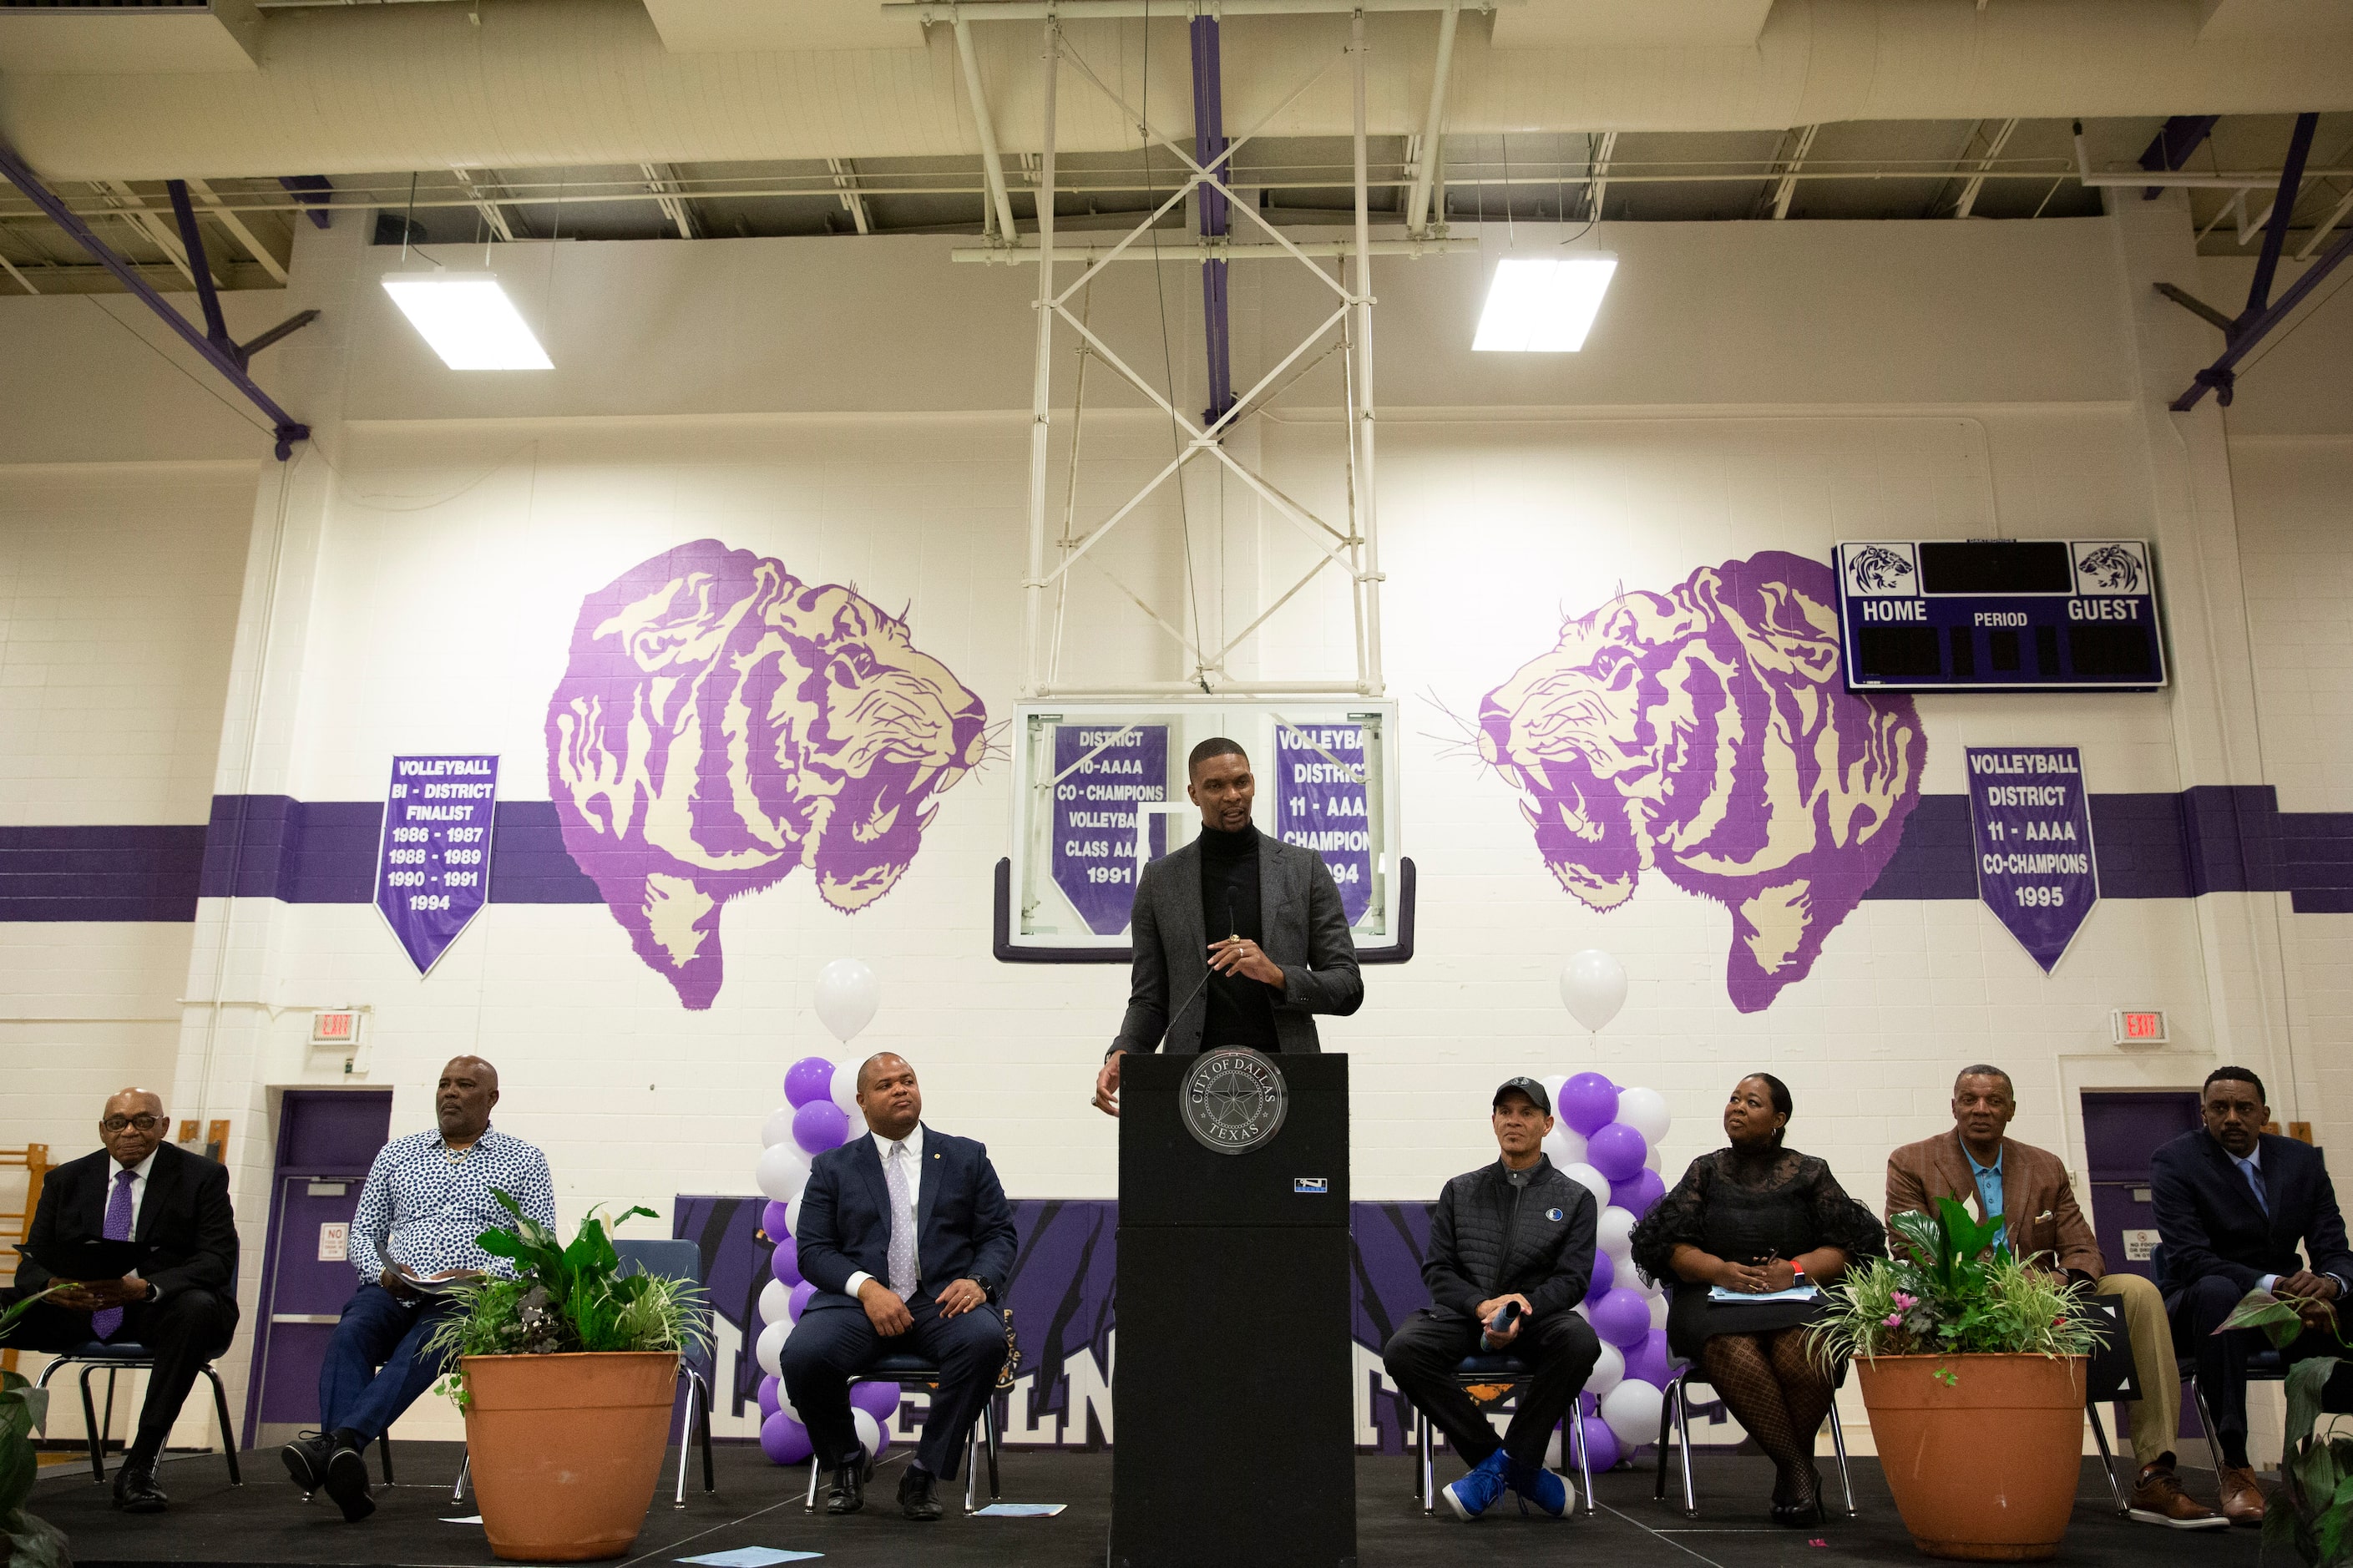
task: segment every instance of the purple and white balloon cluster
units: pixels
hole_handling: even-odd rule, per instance
[[[1664,1098],[1650,1088],[1619,1088],[1600,1073],[1588,1072],[1544,1079],[1554,1100],[1556,1121],[1544,1145],[1554,1164],[1591,1191],[1601,1207],[1591,1286],[1580,1309],[1601,1341],[1601,1355],[1580,1397],[1578,1414],[1589,1463],[1596,1471],[1609,1468],[1641,1443],[1655,1441],[1666,1384],[1673,1373],[1664,1330],[1667,1300],[1662,1287],[1643,1282],[1630,1260],[1630,1236],[1637,1221],[1665,1194],[1658,1148],[1672,1121]]]
[[[817,1288],[799,1274],[795,1239],[803,1193],[816,1155],[863,1134],[867,1128],[856,1104],[856,1066],[809,1056],[793,1063],[783,1081],[787,1102],[769,1114],[763,1127],[764,1150],[755,1167],[758,1185],[768,1199],[759,1228],[775,1241],[770,1279],[758,1299],[754,1354],[764,1374],[756,1393],[761,1417],[760,1440],[765,1455],[778,1466],[804,1463],[813,1452],[808,1433],[780,1387],[780,1356],[786,1337]],[[880,1454],[890,1441],[889,1422],[900,1406],[897,1384],[860,1384],[852,1388],[853,1420],[869,1453]]]

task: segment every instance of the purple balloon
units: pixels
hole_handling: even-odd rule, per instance
[[[1625,1348],[1624,1354],[1626,1380],[1641,1382],[1663,1388],[1672,1376],[1665,1331],[1662,1329],[1651,1329],[1638,1346]]]
[[[1577,1409],[1583,1417],[1599,1419],[1599,1402],[1597,1396],[1589,1393],[1579,1393]]]
[[[1645,1167],[1630,1179],[1612,1183],[1610,1203],[1624,1208],[1640,1218],[1665,1194],[1665,1184],[1660,1173]]]
[[[803,1150],[813,1155],[836,1148],[846,1141],[849,1126],[847,1114],[828,1099],[820,1099],[802,1105],[796,1112],[793,1123],[794,1138]]]
[[[1637,1173],[1646,1169],[1644,1162],[1648,1152],[1648,1144],[1638,1131],[1621,1122],[1609,1121],[1588,1135],[1587,1161],[1613,1184],[1632,1180]]]
[[[828,1059],[818,1057],[800,1058],[789,1068],[785,1081],[785,1089],[788,1102],[798,1109],[818,1101],[830,1102],[831,1086],[834,1066]]]
[[[811,1440],[805,1426],[779,1411],[765,1419],[761,1426],[760,1439],[763,1451],[773,1463],[781,1466],[797,1465],[807,1460],[813,1451]]]
[[[1594,1256],[1592,1276],[1585,1300],[1588,1306],[1596,1302],[1612,1288],[1615,1282],[1615,1266],[1610,1255],[1604,1251],[1597,1250]]]
[[[818,1288],[812,1283],[805,1280],[791,1289],[788,1299],[788,1319],[797,1323]]]
[[[1597,1474],[1613,1468],[1624,1456],[1617,1436],[1606,1423],[1595,1416],[1579,1416],[1588,1468]]]
[[[1639,1290],[1619,1288],[1611,1289],[1589,1308],[1589,1319],[1599,1338],[1628,1351],[1641,1344],[1651,1327],[1648,1299]]]
[[[764,1208],[759,1228],[772,1240],[783,1241],[789,1238],[788,1215],[790,1211],[784,1202],[769,1201]]]
[[[772,1257],[771,1270],[773,1277],[789,1289],[801,1283],[802,1278],[797,1265],[797,1245],[792,1238],[786,1237],[778,1241]]]
[[[1573,1131],[1589,1137],[1594,1131],[1614,1121],[1617,1113],[1618,1089],[1599,1073],[1587,1072],[1572,1076],[1563,1084],[1558,1098],[1557,1110],[1560,1120]]]
[[[777,1415],[780,1409],[780,1380],[773,1376],[763,1376],[758,1386],[757,1400],[761,1421],[764,1427],[767,1419]]]
[[[896,1383],[870,1382],[854,1384],[849,1391],[849,1401],[853,1408],[866,1410],[886,1427],[893,1423],[901,1407],[902,1398],[901,1386]]]

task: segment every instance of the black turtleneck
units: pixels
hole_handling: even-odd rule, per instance
[[[1229,833],[1204,824],[1200,831],[1203,928],[1208,942],[1240,934],[1264,947],[1261,900],[1260,836],[1252,824]],[[1212,973],[1208,981],[1202,1048],[1239,1046],[1271,1053],[1281,1050],[1272,1013],[1273,990],[1254,979]]]

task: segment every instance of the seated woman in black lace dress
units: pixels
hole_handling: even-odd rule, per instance
[[[1745,1301],[1736,1299],[1831,1283],[1857,1258],[1885,1256],[1884,1232],[1878,1219],[1845,1194],[1822,1160],[1786,1149],[1782,1136],[1792,1109],[1788,1088],[1769,1074],[1755,1074],[1736,1085],[1722,1118],[1731,1146],[1694,1160],[1676,1186],[1642,1218],[1632,1234],[1632,1259],[1646,1278],[1672,1286],[1667,1331],[1671,1351],[1691,1361],[1778,1468],[1772,1517],[1785,1525],[1808,1525],[1820,1519],[1820,1479],[1813,1464],[1814,1439],[1834,1397],[1833,1381],[1807,1349],[1804,1327],[1824,1310],[1820,1300]]]

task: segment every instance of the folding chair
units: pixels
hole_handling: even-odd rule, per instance
[[[1451,1373],[1457,1385],[1466,1389],[1504,1384],[1516,1386],[1533,1377],[1533,1370],[1518,1358],[1508,1354],[1478,1354],[1464,1358]],[[1418,1456],[1416,1497],[1426,1515],[1434,1513],[1435,1499],[1432,1429],[1427,1414],[1415,1407],[1415,1437]],[[1581,1412],[1574,1405],[1563,1426],[1568,1452],[1573,1456],[1582,1485],[1581,1510],[1588,1519],[1596,1512],[1591,1473],[1582,1433]]]
[[[1682,1451],[1680,1462],[1683,1512],[1686,1517],[1698,1518],[1691,1458],[1691,1446],[1688,1428],[1688,1384],[1693,1382],[1706,1383],[1705,1374],[1694,1365],[1687,1365],[1675,1373],[1665,1389],[1661,1415],[1655,1500],[1665,1501],[1671,1431]],[[1838,1408],[1834,1398],[1827,1414],[1848,1518],[1857,1514]],[[1841,1363],[1833,1389],[1841,1389],[1846,1380],[1847,1363]]]
[[[967,1479],[965,1507],[967,1513],[976,1511],[977,1465],[976,1446],[985,1447],[990,1502],[1000,1500],[999,1465],[1000,1437],[995,1410],[996,1397],[993,1389],[968,1439],[965,1466]],[[852,1385],[872,1382],[938,1384],[944,1374],[935,1363],[915,1355],[885,1355],[847,1381]],[[820,1462],[812,1453],[805,1512],[815,1512]]]

